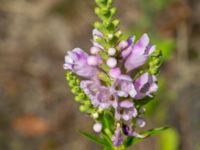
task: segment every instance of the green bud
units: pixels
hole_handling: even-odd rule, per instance
[[[79,79],[75,79],[77,80],[75,81],[78,86],[80,84],[80,80]]]
[[[69,82],[72,78],[70,76],[66,76],[66,78]]]
[[[115,35],[118,39],[122,36],[122,32],[120,30],[116,32]]]
[[[95,8],[95,13],[98,15],[102,14],[101,13],[101,9],[98,7]]]
[[[106,16],[110,14],[110,11],[106,8],[101,8],[101,14],[105,15]]]
[[[98,108],[97,112],[100,113],[104,112],[103,111],[103,109],[102,108]]]
[[[161,61],[158,57],[157,59],[153,60],[153,62],[155,65],[159,65]]]
[[[100,22],[95,22],[94,25],[95,28],[100,29],[102,26]]]
[[[87,98],[85,94],[86,93],[81,92],[77,95],[83,99],[86,99]]]
[[[73,73],[70,71],[68,71],[64,74],[66,74],[66,76],[71,76]]]
[[[85,103],[83,104],[87,105],[91,105],[91,102],[88,100],[83,102]]]
[[[76,81],[72,80],[69,80],[68,82],[70,87],[74,87],[72,86],[76,85]]]
[[[96,0],[96,3],[100,5],[106,5],[107,1],[108,0]]]
[[[158,49],[157,50],[153,52],[152,56],[156,57],[161,56],[162,56],[162,51]]]
[[[65,75],[66,79],[68,80],[72,80],[73,79],[73,75],[67,72]]]
[[[159,74],[159,69],[157,68],[153,68],[151,69],[150,70],[150,74],[155,75]]]
[[[92,117],[95,119],[96,119],[100,116],[99,115],[96,111],[95,113],[92,113]]]
[[[110,11],[112,17],[116,12],[116,8],[111,8]]]
[[[75,99],[76,102],[81,102],[83,100],[82,97],[78,96],[76,96]]]
[[[116,28],[119,24],[121,22],[117,19],[116,19],[112,21],[112,23]]]
[[[82,112],[87,112],[88,108],[88,107],[84,105],[80,105],[82,106],[79,106],[79,110]]]
[[[102,3],[106,3],[108,1],[106,0],[98,0]]]
[[[77,86],[73,87],[72,88],[71,90],[73,94],[79,93],[81,91],[80,87],[75,87]]]
[[[111,5],[113,0],[107,0],[107,5]]]
[[[149,64],[150,68],[154,66],[154,62],[152,61],[150,61]]]

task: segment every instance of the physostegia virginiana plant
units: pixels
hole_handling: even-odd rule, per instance
[[[116,8],[112,7],[112,0],[96,0],[97,7],[95,8],[95,12],[101,21],[94,23],[94,28],[92,32],[93,36],[92,43],[89,54],[80,48],[76,48],[70,51],[68,51],[65,57],[65,62],[63,66],[66,71],[66,78],[72,92],[75,96],[75,101],[80,103],[80,111],[90,116],[94,121],[93,130],[97,133],[87,133],[81,130],[80,133],[94,142],[103,146],[105,150],[122,150],[134,144],[151,135],[152,135],[157,133],[167,128],[158,128],[144,131],[141,133],[137,133],[137,128],[141,128],[145,126],[146,123],[143,117],[145,112],[144,105],[153,100],[155,93],[158,89],[157,80],[157,76],[159,72],[159,67],[161,63],[161,51],[154,45],[150,44],[150,39],[146,33],[141,36],[139,40],[135,41],[135,36],[131,36],[125,39],[118,27],[120,21],[112,18],[116,12]]]

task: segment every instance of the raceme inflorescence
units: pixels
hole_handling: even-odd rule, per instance
[[[140,141],[146,137],[157,133],[167,128],[158,128],[144,131],[140,133],[136,130],[145,126],[146,124],[144,117],[145,110],[144,105],[153,100],[156,91],[158,90],[157,77],[161,63],[161,51],[154,45],[150,44],[150,39],[146,33],[141,36],[139,40],[135,41],[135,36],[131,36],[125,39],[118,27],[120,21],[112,18],[116,12],[116,8],[112,7],[112,0],[96,0],[97,7],[95,8],[95,12],[101,21],[94,23],[92,44],[89,54],[80,48],[76,48],[70,51],[68,51],[65,57],[65,62],[63,66],[66,71],[66,79],[72,92],[75,96],[75,101],[80,103],[80,111],[86,113],[94,119],[93,129],[97,134],[90,134],[80,130],[80,133],[94,142],[103,145],[105,150],[122,150]]]

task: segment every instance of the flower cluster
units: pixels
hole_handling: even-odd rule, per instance
[[[121,145],[123,141],[123,136],[134,136],[139,138],[143,138],[143,136],[137,133],[134,129],[138,126],[141,127],[145,127],[145,122],[142,117],[144,110],[142,107],[137,107],[135,102],[140,101],[146,97],[153,97],[153,93],[158,89],[156,76],[149,73],[148,69],[142,73],[135,75],[138,68],[142,67],[151,55],[156,49],[155,45],[151,45],[147,34],[143,34],[141,38],[136,42],[134,43],[135,38],[133,35],[126,40],[119,41],[116,45],[107,49],[95,41],[96,38],[104,38],[104,34],[95,28],[93,31],[93,45],[90,50],[90,54],[88,54],[80,48],[76,48],[69,52],[65,57],[65,62],[63,66],[65,70],[69,70],[83,78],[80,83],[80,87],[91,101],[92,107],[96,108],[97,114],[105,110],[109,110],[112,112],[115,119],[115,130],[112,136],[112,141],[115,146]],[[101,132],[102,126],[100,122],[94,124],[93,129],[97,132]],[[101,52],[107,53],[108,57],[104,58],[101,56]],[[96,115],[95,119],[98,120],[98,115]]]
[[[150,40],[147,34],[142,35],[139,40],[135,40],[135,36],[131,36],[128,38],[122,38],[122,32],[118,29],[119,21],[118,19],[112,19],[117,9],[112,7],[112,0],[95,0],[98,7],[95,8],[95,12],[102,22],[95,22],[94,25],[92,44],[89,54],[80,48],[76,48],[68,52],[65,58],[65,62],[63,66],[66,71],[66,78],[73,94],[75,94],[75,100],[81,104],[79,108],[81,112],[84,112],[91,116],[95,121],[93,128],[95,132],[99,133],[99,137],[83,132],[79,132],[84,136],[97,143],[103,145],[105,149],[121,150],[133,144],[134,142],[133,138],[141,139],[161,131],[166,128],[159,128],[152,130],[147,130],[145,134],[136,132],[137,127],[144,127],[146,123],[143,118],[145,110],[144,105],[154,98],[154,93],[158,90],[157,77],[159,71],[159,67],[161,63],[161,51],[157,49],[155,45],[150,45]]]

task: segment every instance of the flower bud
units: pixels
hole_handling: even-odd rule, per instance
[[[118,46],[120,49],[124,49],[129,45],[128,42],[129,41],[124,41],[126,40],[122,41],[118,44]]]
[[[146,109],[143,107],[141,107],[139,111],[142,115],[143,114],[146,112]]]
[[[106,62],[109,67],[112,68],[116,67],[117,63],[117,60],[115,58],[111,57],[109,58],[108,58],[107,62]]]
[[[90,48],[90,49],[91,54],[95,54],[93,55],[99,54],[97,53],[101,50],[97,47],[94,46]]]
[[[139,118],[137,120],[137,125],[142,128],[143,127],[147,124],[146,123],[144,120],[145,119]]]
[[[102,124],[98,122],[99,123],[95,123],[93,126],[93,130],[98,133],[101,132],[102,128]]]
[[[116,49],[114,48],[110,48],[108,49],[108,53],[110,56],[114,56],[116,53]]]
[[[113,37],[113,34],[109,34],[108,37],[110,39],[114,38]]]
[[[99,116],[100,115],[96,112],[92,114],[92,117],[95,119],[97,119]]]
[[[82,112],[87,112],[88,109],[89,108],[84,105],[80,105],[82,106],[79,106],[79,110]]]

